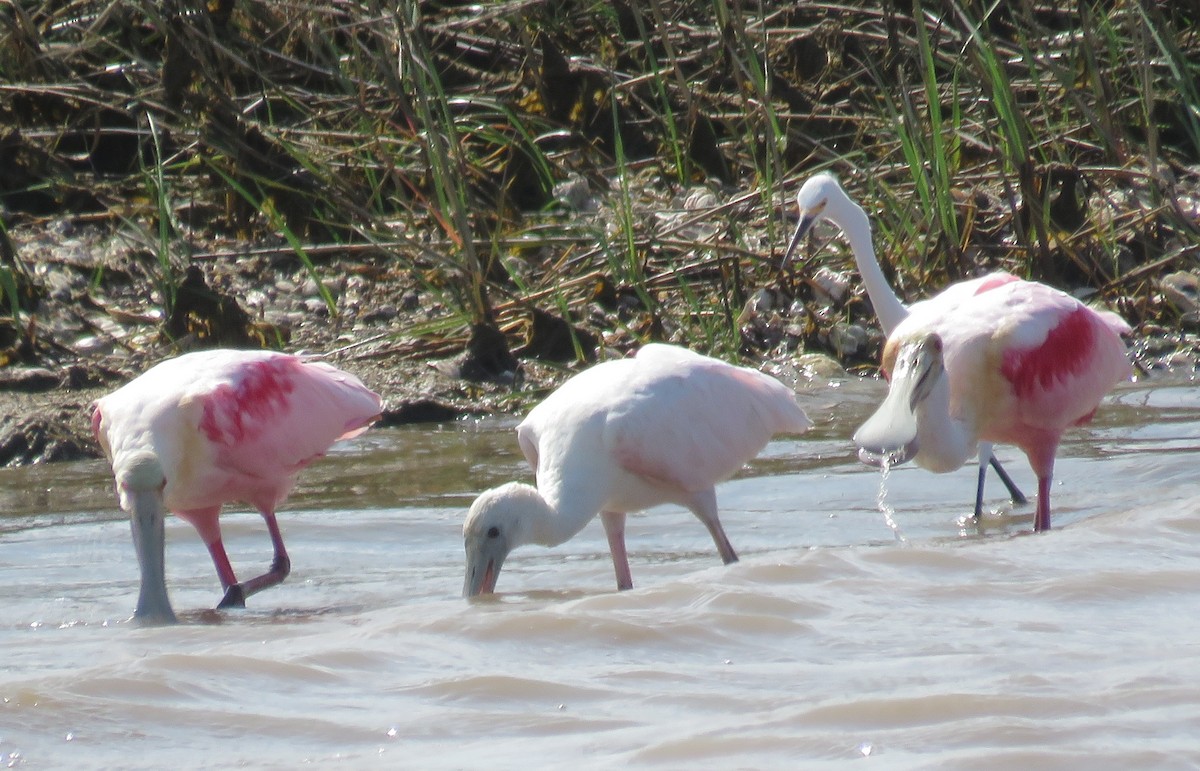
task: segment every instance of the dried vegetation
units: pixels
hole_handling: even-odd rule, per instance
[[[520,404],[518,382],[546,386],[563,367],[655,338],[675,341],[731,358],[788,360],[807,349],[832,352],[848,367],[870,367],[880,342],[846,254],[836,241],[810,246],[806,263],[780,270],[794,189],[807,174],[830,167],[874,217],[877,245],[901,296],[916,300],[950,281],[1001,267],[1115,307],[1137,327],[1142,364],[1195,366],[1200,250],[1200,20],[1188,4],[1016,2],[741,2],[705,1],[432,3],[91,0],[11,0],[0,10],[0,364],[47,369],[64,391],[69,367],[87,366],[83,382],[101,387],[177,350],[204,345],[267,345],[332,351],[412,415],[434,416]]]

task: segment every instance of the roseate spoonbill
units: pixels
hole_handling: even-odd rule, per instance
[[[1024,451],[1039,481],[1034,531],[1050,530],[1050,488],[1055,454],[1063,431],[1089,421],[1103,396],[1116,384],[1132,374],[1121,335],[1131,330],[1115,313],[1094,311],[1061,291],[1001,272],[952,285],[933,298],[913,305],[906,316],[897,315],[904,308],[892,295],[878,312],[885,326],[892,324],[881,365],[890,376],[889,393],[879,410],[856,431],[855,441],[865,462],[896,464],[912,458],[923,467],[939,473],[958,469],[976,450],[997,442],[1015,445]],[[858,216],[846,215],[851,227],[841,224],[851,241],[859,268],[877,289],[887,286],[869,248],[869,227],[866,216],[828,175],[816,185],[837,216],[856,208]],[[801,198],[819,209],[822,199]]]
[[[291,355],[265,351],[209,350],[187,354],[161,363],[95,403],[93,430],[112,466],[121,507],[131,515],[133,539],[142,577],[135,618],[144,623],[168,623],[176,621],[166,590],[164,567],[164,516],[167,509],[193,525],[208,547],[225,594],[218,607],[243,607],[246,597],[284,580],[291,568],[274,512],[293,487],[297,473],[338,440],[362,433],[380,414],[381,400],[355,377],[328,364]],[[269,572],[239,583],[225,551],[220,535],[219,516],[223,503],[242,501],[257,507],[266,522],[275,549]]]
[[[1131,328],[1115,314],[1094,311],[1068,295],[1042,284],[1005,277],[993,284],[981,283],[972,301],[913,315],[895,329],[884,350],[883,368],[891,374],[888,396],[875,414],[854,434],[863,460],[900,464],[914,455],[919,465],[936,472],[960,468],[980,440],[1013,444],[1024,451],[1039,481],[1034,531],[1051,529],[1050,488],[1055,455],[1064,430],[1089,421],[1106,393],[1120,381],[1130,378],[1131,368],[1121,336]]]
[[[667,502],[687,506],[707,527],[725,564],[738,559],[719,521],[715,485],[728,478],[761,451],[775,433],[800,433],[812,426],[790,389],[765,373],[733,365],[674,346],[649,343],[633,357],[598,364],[572,377],[530,412],[517,428],[518,442],[535,475],[536,487],[513,482],[485,491],[473,502],[463,526],[466,556],[465,597],[492,592],[509,551],[529,542],[551,547],[569,540],[599,513],[609,542],[619,590],[633,587],[624,539],[625,514]]]
[[[826,220],[839,227],[850,245],[869,297],[884,333],[890,336],[898,325],[912,313],[920,313],[929,303],[935,306],[969,300],[979,282],[1000,280],[1001,272],[987,277],[952,284],[935,297],[906,308],[888,284],[876,257],[872,242],[870,221],[865,211],[850,198],[832,174],[822,172],[809,177],[796,196],[801,217],[781,263],[786,265],[792,258],[800,242],[817,221]],[[977,520],[982,512],[986,471],[990,464],[1006,487],[1014,504],[1024,504],[1026,499],[993,454],[991,442],[979,442],[978,447],[979,468],[974,513]]]

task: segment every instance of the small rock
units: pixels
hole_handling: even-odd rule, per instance
[[[399,311],[395,305],[389,304],[384,304],[363,314],[362,319],[363,323],[375,323],[392,321],[399,315]]]
[[[103,337],[95,335],[86,335],[76,339],[71,343],[71,347],[80,354],[87,355],[97,355],[111,353],[115,346],[112,338],[107,336]]]
[[[316,297],[311,297],[304,300],[303,307],[309,314],[323,318],[328,315],[328,308],[324,300]]]
[[[842,302],[848,293],[851,282],[848,274],[831,270],[823,266],[817,270],[812,279],[812,286],[836,303]]]
[[[759,289],[746,301],[738,320],[739,325],[748,323],[760,316],[780,306],[782,299],[777,291],[764,287]]]
[[[701,211],[716,208],[720,203],[717,197],[709,188],[697,187],[689,190],[684,198],[683,205],[686,210],[693,211]]]
[[[244,293],[243,302],[246,307],[257,309],[265,308],[269,303],[269,299],[266,293],[259,289],[251,289]]]
[[[1159,285],[1165,299],[1177,310],[1182,314],[1196,313],[1200,312],[1200,277],[1194,273],[1185,271],[1179,271],[1165,276],[1160,280]]]
[[[557,184],[553,187],[553,195],[556,200],[569,207],[578,211],[590,210],[595,208],[588,182],[582,175],[571,174],[566,180]]]
[[[803,354],[792,361],[792,365],[806,377],[810,379],[817,379],[826,380],[847,378],[848,374],[839,362],[826,354],[813,352]]]
[[[839,323],[830,327],[829,334],[829,343],[840,358],[844,358],[856,355],[866,348],[869,342],[869,335],[864,328],[856,324],[845,324]]]

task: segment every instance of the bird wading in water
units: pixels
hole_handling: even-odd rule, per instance
[[[854,438],[864,462],[894,465],[911,459],[924,468],[940,473],[958,469],[979,450],[980,475],[975,514],[980,514],[983,479],[993,442],[1016,445],[1025,453],[1039,482],[1034,531],[1050,529],[1050,485],[1057,446],[1065,429],[1088,422],[1105,394],[1132,373],[1122,336],[1131,328],[1114,313],[1093,310],[1061,291],[1001,272],[953,284],[934,297],[905,308],[888,286],[872,250],[868,218],[829,174],[817,174],[800,190],[801,223],[788,254],[812,221],[823,217],[837,224],[848,238],[872,302],[888,337],[881,367],[889,379],[889,393],[879,410],[857,430]]]
[[[144,623],[170,623],[176,620],[166,590],[164,567],[164,516],[168,510],[193,525],[207,546],[225,593],[219,607],[241,607],[248,596],[284,580],[291,566],[274,513],[290,491],[300,470],[324,454],[335,441],[359,435],[380,415],[381,399],[353,376],[325,363],[276,352],[214,350],[191,353],[159,363],[131,382],[95,402],[93,430],[111,464],[121,508],[129,513],[142,580],[134,618]],[[274,559],[268,573],[238,583],[221,539],[219,515],[224,502],[248,502],[262,513],[274,546]]]
[[[633,587],[625,544],[625,514],[668,502],[686,506],[706,525],[725,564],[738,559],[719,521],[715,485],[729,478],[763,449],[774,433],[801,433],[812,426],[791,390],[771,376],[669,345],[651,344],[640,348],[635,357],[600,363],[572,377],[530,412],[517,428],[518,442],[535,475],[536,487],[514,482],[483,492],[470,507],[463,529],[466,557],[465,597],[493,592],[503,563],[512,549],[531,543],[551,547],[569,540],[599,513],[611,551],[618,590]]]

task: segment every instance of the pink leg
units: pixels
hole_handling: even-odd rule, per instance
[[[1051,530],[1050,500],[1051,476],[1047,475],[1038,477],[1038,494],[1034,528],[1034,532],[1042,532]]]
[[[625,526],[626,514],[622,512],[605,512],[599,514],[606,533],[614,565],[618,590],[627,590],[633,587],[630,568],[628,562],[625,541]]]
[[[219,579],[224,590],[237,583],[237,579],[222,542],[219,521],[220,507],[173,512],[194,527],[208,549]]]
[[[208,543],[207,547],[224,590],[238,582],[219,535],[216,540]]]
[[[262,590],[281,583],[290,573],[290,562],[274,512],[265,509],[262,513],[274,546],[274,556],[270,571],[240,583],[234,583],[226,588],[226,593],[217,608],[244,607],[246,598]]]
[[[1058,436],[1044,438],[1042,442],[1025,449],[1031,466],[1038,478],[1038,494],[1034,527],[1034,532],[1043,532],[1051,529],[1050,491],[1053,474],[1054,461],[1058,443]]]
[[[724,563],[728,564],[738,561],[738,557],[725,533],[719,520],[715,493],[715,489],[710,489],[695,496],[689,508],[705,525],[709,531]]]

